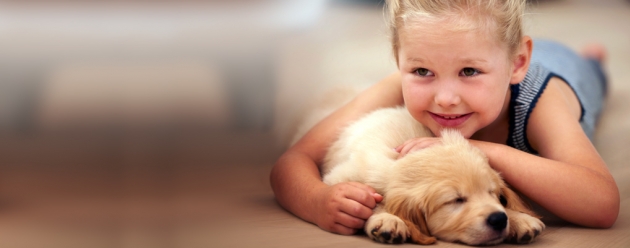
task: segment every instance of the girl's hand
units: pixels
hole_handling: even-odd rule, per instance
[[[352,182],[341,183],[325,188],[318,193],[317,208],[318,213],[315,222],[322,229],[335,233],[346,235],[350,235],[355,233],[364,227],[366,221],[372,214],[372,210],[378,203],[382,201],[383,197],[372,188],[364,184]]]
[[[423,149],[429,147],[433,145],[441,142],[440,138],[438,137],[423,137],[419,138],[414,138],[406,141],[402,144],[395,148],[395,151],[399,153],[397,159],[399,159],[403,157],[409,153],[414,151]]]

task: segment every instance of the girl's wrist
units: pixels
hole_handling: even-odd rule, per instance
[[[470,143],[474,146],[478,148],[485,154],[489,161],[490,165],[494,168],[494,163],[492,163],[492,158],[494,158],[494,155],[497,154],[503,145],[495,143],[485,141],[473,140],[469,140]]]

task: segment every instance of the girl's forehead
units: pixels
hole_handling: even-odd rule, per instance
[[[409,25],[399,30],[400,45],[402,46],[406,44],[422,44],[426,45],[430,44],[441,45],[447,45],[451,43],[468,44],[474,43],[481,44],[487,44],[496,47],[501,44],[498,38],[490,32],[484,29],[453,29],[447,26],[435,25],[428,24],[430,25]]]
[[[447,27],[427,25],[428,26],[408,26],[400,30],[399,41],[398,55],[400,62],[405,61],[428,61],[444,60],[455,62],[485,61],[485,63],[492,61],[501,61],[507,57],[507,44],[503,44],[486,30],[475,29],[469,30],[454,30]]]
[[[420,34],[427,36],[435,35],[443,37],[443,36],[460,35],[477,35],[485,37],[498,37],[496,25],[493,25],[492,22],[484,21],[465,17],[441,18],[416,17],[407,19],[398,30],[401,32],[411,34],[413,33]]]

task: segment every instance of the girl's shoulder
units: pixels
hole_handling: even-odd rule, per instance
[[[561,77],[551,71],[539,63],[533,62],[531,65],[525,78],[521,83],[511,86],[510,113],[510,127],[508,137],[508,145],[529,153],[538,154],[537,146],[532,133],[541,128],[531,128],[532,125],[540,125],[544,126],[546,122],[553,121],[562,121],[557,118],[553,118],[554,115],[559,115],[558,111],[567,112],[571,118],[566,120],[580,124],[583,111],[581,104],[578,97],[572,87]],[[539,113],[543,112],[548,114],[532,114],[536,112]]]
[[[524,130],[528,147],[537,153],[547,153],[551,150],[561,149],[563,147],[570,147],[565,143],[575,139],[577,136],[582,136],[587,143],[589,141],[588,137],[582,128],[580,121],[582,114],[582,110],[577,97],[568,84],[558,77],[553,77],[549,79],[546,87],[539,97],[535,106],[531,111],[528,118],[527,124]]]

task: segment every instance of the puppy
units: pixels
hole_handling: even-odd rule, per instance
[[[371,239],[384,243],[400,243],[408,241],[420,244],[432,244],[438,239],[451,242],[459,242],[471,245],[492,245],[507,241],[519,243],[530,243],[546,227],[534,213],[525,206],[516,193],[509,189],[496,171],[491,168],[483,152],[470,144],[458,131],[446,130],[441,133],[441,143],[408,154],[397,161],[397,153],[393,148],[414,137],[431,136],[431,132],[413,118],[404,107],[376,110],[345,128],[338,139],[329,149],[321,169],[324,183],[331,185],[351,181],[367,184],[384,196],[384,200],[377,205],[372,216],[366,222],[365,231]]]

